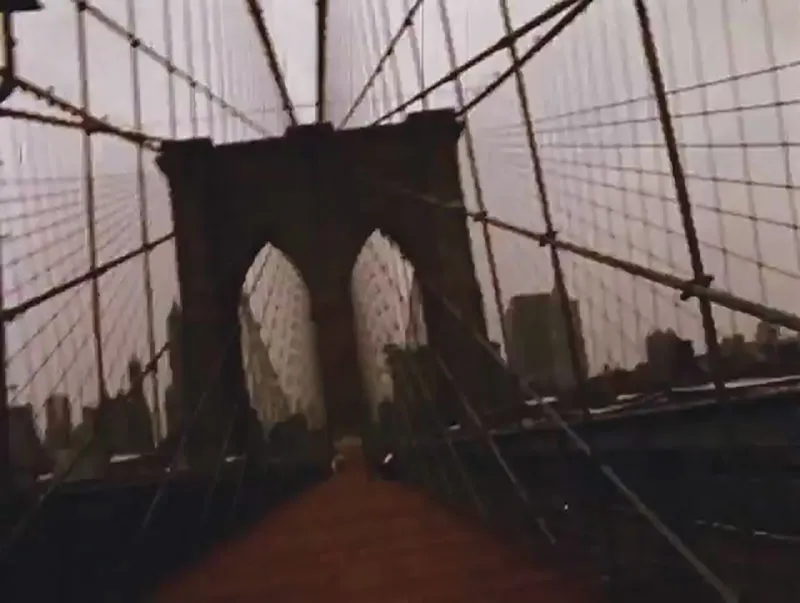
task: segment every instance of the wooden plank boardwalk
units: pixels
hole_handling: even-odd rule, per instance
[[[596,592],[568,576],[557,575],[463,518],[457,517],[430,500],[427,496],[399,483],[369,480],[360,458],[349,455],[344,471],[271,514],[242,538],[221,547],[203,561],[161,588],[154,599],[162,603],[266,601],[273,603],[359,602],[384,603],[502,603],[587,603],[599,600]]]

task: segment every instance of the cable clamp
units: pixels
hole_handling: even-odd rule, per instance
[[[686,282],[687,285],[691,287],[698,287],[707,288],[712,284],[714,276],[709,275],[700,275]],[[698,296],[697,294],[687,289],[682,291],[680,295],[680,301],[686,301]]]

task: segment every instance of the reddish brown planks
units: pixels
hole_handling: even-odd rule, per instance
[[[203,562],[161,589],[155,600],[162,602],[245,601],[268,601],[272,603],[360,602],[381,603],[495,602],[582,603],[597,600],[591,593],[573,580],[535,566],[533,562],[479,528],[439,507],[424,495],[399,484],[368,480],[357,460],[352,458],[343,472],[267,517],[242,539],[221,548]]]

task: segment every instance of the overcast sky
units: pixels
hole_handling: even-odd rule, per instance
[[[706,268],[718,287],[797,313],[795,288],[800,267],[800,5],[794,0],[650,0],[649,6],[686,171]],[[553,214],[562,238],[658,269],[688,276],[688,256],[641,48],[633,2],[599,0],[524,69]],[[175,127],[171,130],[167,77],[161,65],[141,54],[140,95],[144,131],[158,137],[212,136],[220,142],[281,133],[287,123],[244,3],[237,0],[170,0],[172,59],[251,120],[244,124],[198,94],[193,102],[188,83],[175,78]],[[32,124],[0,118],[0,210],[5,232],[13,237],[4,247],[6,304],[15,304],[87,269],[81,133],[54,126]],[[580,301],[584,332],[593,367],[611,364],[631,365],[641,359],[643,337],[655,327],[671,327],[699,341],[696,302],[677,302],[677,295],[566,255],[564,262],[570,293]],[[88,403],[96,398],[89,287],[51,301],[14,322],[9,331],[12,380],[23,385],[31,373],[38,375],[21,398],[39,403],[54,387]],[[479,177],[491,215],[539,231],[544,226],[512,79],[469,115],[476,141]],[[336,125],[342,120],[412,0],[332,0],[329,22],[328,113]],[[19,75],[78,105],[81,101],[74,0],[45,0],[46,10],[17,19]],[[99,262],[141,245],[134,146],[109,136],[94,136],[93,141]],[[141,261],[114,270],[101,280],[103,322],[105,371],[110,391],[122,384],[126,360],[132,353],[149,358]],[[86,16],[90,112],[120,126],[134,127],[134,108],[129,44],[90,13]],[[292,97],[303,120],[312,120],[315,91],[314,1],[273,0],[262,2]],[[396,270],[388,244],[373,241],[359,264],[360,279],[386,294],[367,296],[360,302],[381,326],[364,346],[372,350],[398,337],[397,316],[403,314],[395,289],[408,287],[408,274]],[[493,232],[504,304],[512,295],[551,289],[553,277],[546,252],[517,236]],[[448,0],[446,4],[459,63],[504,34],[498,0]],[[388,65],[347,126],[365,125],[420,88],[408,32]],[[422,80],[429,83],[449,69],[438,0],[425,0],[413,26],[422,54]],[[173,249],[167,244],[152,254],[157,348],[164,342],[164,317],[177,293]],[[303,380],[288,369],[312,348],[307,327],[272,332],[264,326],[285,387]],[[151,239],[171,230],[167,191],[149,152],[145,161]],[[160,54],[167,55],[162,0],[136,1],[136,33]],[[491,337],[501,338],[480,231],[474,228],[475,254],[485,294]],[[468,99],[510,62],[503,51],[464,76]],[[264,324],[302,324],[307,302],[273,302],[264,314]],[[510,0],[513,26],[521,25],[549,4],[543,0]],[[64,116],[28,94],[18,92],[4,106]],[[754,321],[718,312],[720,331],[752,334]],[[92,4],[127,28],[126,0],[96,0]],[[475,207],[474,182],[465,161],[461,174],[467,202]],[[455,106],[453,87],[445,86],[431,100],[432,106]],[[298,276],[286,268],[284,291],[303,291]],[[369,370],[372,396],[380,395],[378,365]],[[253,298],[257,316],[267,300],[263,286]],[[519,41],[523,52],[545,28]],[[165,364],[159,372],[161,391],[168,380]],[[392,276],[375,267],[391,263]]]

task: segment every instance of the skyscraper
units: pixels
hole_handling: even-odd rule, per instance
[[[167,434],[175,433],[183,415],[183,406],[182,381],[183,377],[181,353],[181,329],[182,323],[180,306],[174,302],[166,319],[167,335],[169,346],[168,354],[170,370],[172,379],[165,392],[165,425]]]
[[[252,405],[264,427],[268,427],[277,422],[285,420],[292,412],[292,404],[281,387],[279,378],[261,333],[261,326],[252,311],[248,297],[243,295],[239,309],[242,351],[246,382]],[[309,424],[318,427],[322,420],[314,408],[305,408],[300,410],[305,413]]]
[[[423,305],[423,293],[421,285],[415,275],[409,293],[408,308],[402,309],[407,320],[406,324],[405,337],[407,342],[418,344],[422,344],[427,343],[427,327],[425,320]]]
[[[129,362],[128,367],[129,390],[127,396],[128,433],[130,440],[130,447],[138,453],[153,451],[155,445],[153,429],[153,421],[144,391],[144,384],[145,378],[143,365],[138,358],[132,357]]]
[[[581,373],[575,376],[563,306],[557,292],[519,295],[511,299],[505,313],[504,320],[507,337],[507,353],[509,364],[514,371],[524,377],[532,379],[538,384],[549,389],[562,390],[570,389],[588,376],[588,364],[578,302],[570,298],[568,305],[576,336],[575,346],[578,354]]]
[[[52,452],[59,450],[69,449],[70,444],[72,427],[70,403],[68,398],[64,395],[58,394],[54,394],[47,397],[45,404],[46,423],[45,434],[45,444],[48,450]]]

